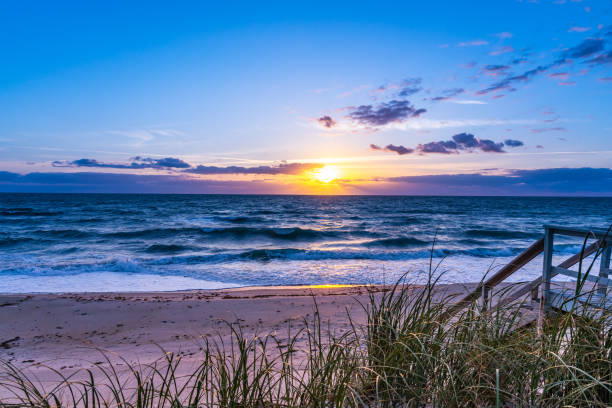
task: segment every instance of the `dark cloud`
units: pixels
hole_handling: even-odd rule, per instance
[[[402,145],[397,145],[389,144],[383,148],[383,147],[374,144],[370,144],[370,148],[373,150],[382,151],[392,152],[396,153],[400,155],[410,154],[414,152],[414,149],[410,148],[407,148]]]
[[[552,168],[550,169],[522,170],[511,170],[506,174],[501,175],[479,174],[464,174],[394,177],[383,180],[393,182],[393,187],[388,187],[388,191],[378,191],[378,193],[438,195],[512,195],[523,196],[527,195],[548,196],[566,195],[577,196],[612,196],[612,169],[606,168]]]
[[[608,51],[608,52],[600,54],[593,58],[587,62],[593,65],[599,65],[612,64],[612,51]]]
[[[478,147],[479,143],[477,138],[472,134],[466,133],[461,133],[453,136],[452,137],[453,140],[460,146],[467,149],[470,149]]]
[[[367,186],[360,187],[360,193],[415,195],[500,195],[527,196],[531,195],[544,196],[612,196],[612,168],[553,168],[532,170],[512,170],[502,175],[480,174],[457,174],[397,177],[381,179],[384,183],[371,183]],[[31,173],[23,175],[9,172],[0,172],[0,191],[5,192],[130,193],[165,193],[270,194],[284,193],[283,186],[272,183],[248,181],[228,181],[196,179],[185,175],[146,175],[84,172],[76,173]]]
[[[505,78],[477,92],[478,95],[483,95],[488,93],[497,91],[501,90],[505,90],[514,91],[515,89],[512,85],[518,82],[526,82],[534,77],[543,73],[547,71],[554,66],[558,66],[561,62],[552,64],[542,65],[527,71],[519,75],[512,75]]]
[[[201,165],[184,171],[188,173],[208,175],[231,174],[272,175],[294,175],[299,174],[305,171],[313,170],[324,166],[324,164],[312,163],[282,163],[277,166],[262,166],[252,167],[232,166],[222,167]]]
[[[407,97],[416,94],[422,90],[421,84],[422,80],[421,78],[411,78],[403,80],[400,86],[400,91],[398,92],[398,96],[403,97]]]
[[[522,141],[510,139],[506,139],[504,142],[505,145],[509,147],[519,147],[524,145],[524,143]]]
[[[330,116],[326,115],[317,119],[318,123],[327,128],[331,128],[335,126],[337,124],[336,121]]]
[[[461,151],[471,152],[480,151],[490,153],[504,153],[504,143],[501,142],[497,143],[488,139],[482,139],[476,138],[473,134],[465,133],[462,133],[452,136],[452,140],[442,141],[434,141],[417,145],[416,149],[407,148],[403,146],[388,145],[384,148],[374,144],[369,145],[372,150],[395,152],[402,155],[416,152],[420,154],[457,154]],[[516,140],[506,139],[508,146],[515,147],[523,145],[522,141]]]
[[[446,154],[457,153],[457,144],[452,141],[439,141],[437,142],[431,142],[424,144],[419,144],[416,149],[420,153],[431,153]]]
[[[496,143],[491,140],[485,139],[480,139],[479,142],[479,148],[484,152],[502,153],[504,152],[503,148],[504,144],[502,143]]]
[[[371,105],[361,105],[349,113],[348,117],[362,124],[370,126],[381,126],[395,122],[400,122],[413,117],[417,117],[427,111],[424,109],[416,109],[411,105],[409,101],[403,100],[393,100],[382,104],[375,107]]]
[[[583,42],[576,46],[568,49],[564,54],[566,58],[585,58],[593,55],[604,50],[605,40],[600,38],[586,38]]]
[[[496,75],[502,73],[507,70],[511,67],[507,65],[487,65],[481,69],[483,72]]]
[[[159,167],[176,168],[180,168],[182,169],[191,167],[191,165],[180,159],[176,158],[168,157],[160,159],[145,158],[143,157],[137,156],[131,159],[138,162],[147,163]]]
[[[457,149],[465,149],[469,150],[478,149],[487,152],[502,153],[505,151],[503,149],[504,143],[497,143],[491,140],[487,139],[481,139],[477,138],[473,135],[468,133],[461,133],[453,136],[453,141],[457,143]]]
[[[139,193],[200,194],[280,194],[284,192],[283,187],[274,183],[247,181],[224,181],[196,178],[185,175],[149,175],[85,172],[67,173],[32,173],[21,175],[16,173],[0,172],[0,192],[37,192],[60,193],[126,193],[130,194]]]
[[[138,156],[131,158],[132,162],[128,164],[114,163],[108,163],[100,162],[94,159],[85,158],[72,161],[54,161],[52,164],[53,167],[92,167],[103,168],[126,169],[157,169],[172,168],[183,169],[191,167],[191,165],[180,159],[170,157],[159,159],[148,158]]]
[[[454,88],[450,89],[442,90],[441,95],[431,98],[430,99],[430,100],[435,101],[442,101],[451,99],[451,98],[456,96],[465,92],[466,91],[462,88]]]

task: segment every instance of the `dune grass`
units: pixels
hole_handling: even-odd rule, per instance
[[[474,302],[453,317],[446,313],[453,299],[435,295],[439,284],[432,271],[428,282],[421,290],[399,282],[387,291],[372,293],[363,305],[367,318],[365,324],[352,323],[350,330],[340,335],[332,333],[319,316],[315,301],[313,318],[305,321],[306,328],[290,331],[284,340],[275,337],[246,335],[238,324],[229,324],[231,339],[204,341],[198,366],[189,370],[189,375],[178,375],[183,361],[180,355],[162,352],[160,360],[148,365],[131,365],[126,360],[127,371],[117,372],[109,358],[107,364],[69,376],[55,370],[58,381],[52,389],[45,389],[25,371],[7,362],[0,364],[0,393],[11,396],[0,403],[39,407],[365,407],[604,407],[612,405],[612,347],[611,316],[607,313],[597,315],[559,314],[548,318],[540,329],[535,325],[523,326],[521,303],[497,308]],[[307,349],[299,350],[296,345],[300,336],[306,336]]]

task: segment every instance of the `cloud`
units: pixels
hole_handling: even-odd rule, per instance
[[[565,72],[555,72],[557,73],[552,73],[547,76],[550,78],[558,78],[562,80],[568,80],[570,76],[569,73]]]
[[[568,58],[585,58],[593,55],[604,50],[605,41],[600,38],[587,38],[578,45],[567,50],[566,49],[565,56]]]
[[[465,89],[461,88],[450,88],[452,89],[447,89],[442,91],[440,96],[435,96],[437,97],[430,98],[430,100],[435,101],[444,101],[452,99],[452,98],[465,92]]]
[[[515,91],[514,84],[527,82],[535,77],[548,71],[553,68],[556,68],[568,63],[572,59],[582,59],[592,57],[588,62],[593,65],[598,65],[612,63],[612,52],[598,54],[604,51],[605,45],[605,40],[601,38],[587,38],[577,45],[569,48],[565,50],[562,57],[554,61],[547,64],[543,64],[517,75],[509,75],[502,79],[478,91],[477,95],[484,95],[493,92],[497,92],[502,90]],[[570,82],[562,85],[572,85]]]
[[[455,174],[393,177],[380,180],[392,183],[384,187],[379,188],[378,193],[432,195],[511,195],[523,196],[527,195],[548,196],[564,195],[569,196],[612,196],[612,169],[606,168],[586,168],[557,168],[526,170],[510,170],[505,174],[501,175],[481,174]]]
[[[184,175],[150,175],[85,172],[61,173],[31,173],[23,175],[9,172],[0,172],[0,191],[7,192],[37,192],[60,193],[138,193],[207,194],[280,194],[287,191],[283,186],[275,183],[247,181],[225,181],[195,178]]]
[[[170,168],[183,169],[191,167],[191,165],[180,159],[176,158],[168,157],[160,159],[156,159],[137,156],[132,158],[132,162],[128,164],[114,163],[108,163],[100,162],[94,159],[84,158],[72,161],[56,161],[52,162],[52,167],[92,167],[103,168],[126,169],[166,169]]]
[[[513,34],[510,32],[499,32],[501,33],[497,33],[494,35],[501,39],[508,39],[513,37]]]
[[[201,165],[194,167],[180,159],[170,157],[159,159],[138,156],[131,158],[132,162],[128,164],[114,163],[106,163],[91,159],[84,158],[72,161],[53,161],[52,167],[80,167],[103,168],[133,170],[138,169],[180,169],[185,173],[213,175],[226,174],[277,175],[281,174],[286,175],[295,175],[307,171],[323,167],[323,164],[313,163],[281,163],[275,166],[260,166],[252,167],[232,166],[222,167]]]
[[[442,141],[434,141],[417,145],[415,149],[409,148],[402,146],[388,145],[384,148],[374,144],[369,145],[372,150],[394,152],[402,155],[416,152],[421,155],[428,154],[457,154],[463,151],[470,153],[477,151],[492,153],[504,153],[504,143],[501,142],[497,143],[488,139],[482,139],[476,138],[473,134],[465,133],[460,133],[452,136],[452,140]],[[522,141],[507,139],[508,146],[515,147],[523,145]]]
[[[463,99],[450,99],[444,102],[447,102],[464,105],[483,105],[487,104],[487,102],[479,100]]]
[[[479,146],[482,151],[487,152],[501,153],[505,152],[503,149],[504,143],[496,143],[491,140],[485,139],[481,139],[483,140],[479,140]]]
[[[541,65],[537,67],[524,72],[523,74],[509,76],[500,81],[497,82],[477,92],[478,95],[483,95],[488,93],[497,91],[502,90],[508,90],[512,91],[516,90],[511,85],[517,82],[526,82],[538,75],[545,72],[549,69],[555,65],[550,64],[548,65]]]
[[[431,195],[448,195],[559,196],[612,196],[612,168],[557,168],[526,170],[510,170],[503,174],[468,174],[454,174],[407,176],[376,179],[377,183],[370,183],[359,187],[360,194]],[[226,181],[194,178],[183,175],[146,175],[86,172],[72,173],[31,173],[23,175],[10,172],[0,172],[0,192],[92,193],[167,193],[252,194],[280,194],[288,192],[286,185],[261,181]]]
[[[490,52],[489,55],[493,56],[500,55],[512,52],[516,51],[515,50],[512,46],[502,46],[504,47],[500,47]]]
[[[466,42],[461,42],[457,45],[460,47],[480,46],[488,45],[489,43],[488,41],[482,40],[475,40]]]
[[[587,27],[573,26],[574,27],[569,27],[571,28],[567,31],[570,32],[578,32],[580,33],[588,31],[592,28],[591,27]]]
[[[419,78],[408,78],[398,83],[392,83],[381,85],[372,91],[373,95],[384,93],[395,90],[398,91],[396,96],[404,98],[416,94],[422,90],[421,84],[423,79]]]
[[[349,113],[348,117],[362,124],[372,126],[383,126],[395,122],[401,122],[410,118],[417,117],[427,111],[424,109],[416,109],[411,105],[409,101],[403,100],[394,100],[381,104],[375,107],[371,105],[361,105]]]
[[[282,163],[276,166],[261,166],[253,167],[231,166],[224,167],[200,165],[184,171],[187,173],[206,175],[234,174],[267,175],[295,175],[300,174],[306,171],[310,171],[324,166],[324,164],[314,163]]]
[[[505,145],[509,147],[519,147],[524,145],[524,143],[522,141],[510,139],[506,139],[504,142]]]
[[[593,58],[588,61],[591,65],[597,65],[612,64],[612,51],[611,51],[604,53],[600,54]]]
[[[326,128],[333,128],[338,123],[330,116],[326,115],[317,119],[318,123],[325,127]]]
[[[446,154],[457,153],[457,144],[452,141],[439,141],[437,142],[431,142],[423,144],[419,144],[416,149],[420,154],[431,153]]]
[[[538,133],[553,132],[558,131],[562,132],[566,131],[566,129],[562,127],[554,127],[550,128],[534,128],[530,129],[530,132],[533,133]]]
[[[410,154],[414,152],[414,149],[410,148],[407,148],[401,145],[395,146],[397,145],[390,144],[386,146],[383,148],[377,145],[371,143],[370,148],[373,150],[381,151],[394,152],[400,155]]]

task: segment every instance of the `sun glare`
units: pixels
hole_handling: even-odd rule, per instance
[[[314,172],[314,178],[318,181],[325,183],[328,183],[338,178],[339,176],[339,171],[335,166],[325,165],[325,166]]]

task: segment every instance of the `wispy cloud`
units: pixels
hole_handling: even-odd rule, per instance
[[[551,128],[534,128],[530,129],[530,132],[533,133],[537,133],[556,132],[565,132],[566,130],[566,128],[560,127],[553,127]]]
[[[482,46],[487,45],[490,43],[488,41],[482,40],[475,40],[471,41],[463,42],[458,43],[458,46],[461,47]]]
[[[504,47],[499,47],[489,53],[489,55],[494,56],[500,55],[512,52],[516,51],[515,50],[512,46],[502,46]]]
[[[580,33],[585,32],[591,30],[591,27],[585,27],[577,26],[573,26],[567,31],[570,32],[578,32]]]

